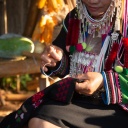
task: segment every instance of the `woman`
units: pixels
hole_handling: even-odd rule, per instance
[[[114,128],[112,127],[120,128],[126,126],[127,121],[128,117],[128,110],[127,106],[128,102],[128,89],[127,85],[128,79],[128,57],[127,26],[127,8],[128,0],[77,0],[77,7],[69,13],[64,21],[62,30],[56,39],[51,46],[47,46],[41,56],[42,60],[42,72],[50,76],[50,77],[55,75],[62,78],[68,75],[66,78],[62,79],[59,83],[59,88],[55,89],[55,85],[48,87],[45,92],[48,92],[46,96],[38,107],[27,119],[29,128],[60,128],[58,127],[67,128]],[[22,108],[22,112],[24,109],[24,115],[29,109],[28,104],[32,103],[28,99]],[[67,89],[65,92],[65,85],[70,86],[70,90],[75,90],[67,94]],[[63,94],[65,97],[64,91],[66,94],[66,99],[69,98],[66,103],[62,101],[66,101],[62,99]],[[5,122],[7,123],[8,116],[3,121],[1,126],[4,126]],[[16,117],[17,113],[13,113],[11,117]],[[50,93],[47,91],[50,87],[52,91]],[[56,95],[54,98],[53,91]],[[41,94],[44,96],[45,93]],[[17,124],[16,128],[19,126]]]
[[[121,13],[122,10],[117,10],[120,12],[116,12],[116,1],[118,7],[122,5],[122,1],[110,0],[82,0],[82,2],[79,0],[78,3],[78,12],[74,12],[77,10],[74,10],[69,14],[65,20],[64,26],[68,29],[68,35],[66,39],[66,31],[63,29],[58,37],[51,46],[46,48],[42,55],[42,66],[46,72],[50,70],[46,67],[55,67],[60,60],[69,56],[73,49],[73,46],[75,46],[76,52],[74,50],[71,60],[70,75],[73,77],[78,78],[85,81],[81,83],[77,82],[75,88],[76,92],[84,95],[76,97],[79,99],[74,98],[72,104],[65,106],[58,106],[53,103],[52,106],[45,105],[39,108],[34,118],[29,121],[29,127],[32,128],[39,126],[42,128],[49,127],[55,128],[62,127],[78,127],[82,128],[89,127],[104,127],[108,128],[113,127],[121,127],[123,122],[120,120],[119,116],[124,118],[126,122],[126,114],[115,105],[106,106],[101,103],[103,105],[99,105],[99,103],[94,103],[92,100],[87,103],[86,98],[89,100],[90,97],[92,98],[94,94],[102,88],[104,83],[102,78],[107,76],[105,75],[109,75],[112,80],[114,73],[108,74],[101,71],[104,70],[110,71],[113,67],[110,63],[106,62],[107,66],[103,68],[103,64],[93,69],[93,66],[98,66],[95,64],[96,58],[103,63],[105,59],[98,58],[97,54],[104,56],[109,54],[105,52],[110,52],[110,48],[112,50],[111,44],[106,43],[110,41],[104,41],[101,38],[107,34],[113,32],[114,36],[119,35],[115,32],[120,30],[118,24],[120,23],[115,24],[115,21],[118,20],[114,13]],[[67,70],[67,66],[61,67],[57,71],[49,74],[51,75],[55,73],[61,77],[65,76],[69,72],[65,70]],[[112,39],[110,43],[117,42],[118,44],[118,39]],[[78,22],[82,22],[81,28],[78,29],[80,23]],[[90,30],[87,30],[87,24],[88,22]],[[115,44],[113,44],[114,48],[119,47]],[[81,44],[86,48],[81,49]],[[109,51],[103,46],[109,47]],[[108,124],[111,119],[113,120],[112,123]],[[116,103],[115,99],[110,102]],[[64,60],[65,65],[69,64]],[[97,26],[94,28],[91,26],[93,25]],[[83,73],[80,76],[78,72]],[[114,20],[110,22],[110,18]],[[72,35],[73,34],[77,37],[73,37]],[[76,19],[75,21],[73,18],[74,16]],[[82,65],[84,69],[81,70]],[[61,73],[58,71],[62,69]],[[90,96],[89,98],[83,96]],[[95,98],[101,102],[100,99]],[[76,119],[74,116],[75,114],[77,117]],[[69,112],[72,115],[68,115]],[[87,21],[81,20],[86,19]],[[87,110],[90,108],[92,110]],[[77,33],[80,32],[80,35]],[[111,66],[111,69],[108,67]],[[95,107],[92,106],[95,104]],[[73,23],[75,24],[73,27]],[[78,34],[79,36],[77,40]],[[74,40],[71,38],[75,38]],[[110,80],[108,76],[109,82]],[[80,19],[81,21],[77,20]]]

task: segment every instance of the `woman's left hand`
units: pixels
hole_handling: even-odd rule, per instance
[[[78,82],[76,82],[75,90],[80,94],[89,95],[87,96],[91,95],[96,91],[103,86],[103,78],[101,73],[95,72],[87,72],[86,74],[78,75],[77,79],[81,80],[85,80],[84,81],[80,83]]]

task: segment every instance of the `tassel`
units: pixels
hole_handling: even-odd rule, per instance
[[[72,30],[73,28],[73,22],[74,24],[73,19],[69,19],[68,30],[67,36],[66,39],[66,46],[67,46],[71,45],[71,36],[73,32]]]
[[[112,65],[117,55],[118,47],[119,49],[119,44],[117,43],[113,43],[113,45],[109,55],[106,61],[105,66],[106,71],[110,71],[108,70],[112,69]]]
[[[124,50],[124,67],[127,68],[128,68],[128,38],[123,38],[122,42],[123,40]]]
[[[80,21],[79,19],[74,19],[74,22],[72,30],[73,32],[71,38],[71,45],[72,45],[76,46],[78,42],[79,35],[79,31]]]
[[[79,28],[80,20],[78,19],[70,19],[68,27],[68,33],[66,39],[66,45],[68,46],[69,45],[73,45],[74,46],[78,43],[79,33]]]

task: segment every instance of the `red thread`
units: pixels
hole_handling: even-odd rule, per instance
[[[110,71],[108,70],[112,69],[112,65],[117,55],[118,47],[119,49],[119,44],[115,43],[113,43],[113,45],[111,49],[110,53],[106,61],[105,66],[106,71]]]

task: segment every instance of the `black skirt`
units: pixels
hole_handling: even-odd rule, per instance
[[[103,99],[91,97],[88,96],[88,97],[75,93],[70,104],[66,104],[49,99],[49,101],[41,106],[33,113],[33,117],[36,117],[50,122],[54,124],[63,128],[123,128],[127,127],[128,115],[128,113],[123,110],[117,105],[105,105],[102,100]]]

